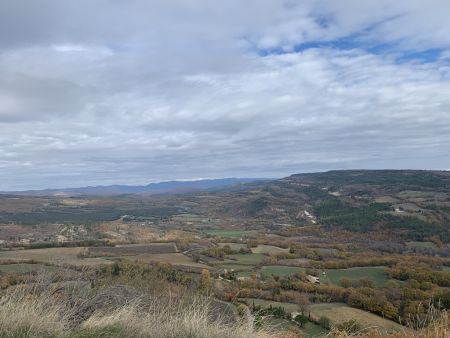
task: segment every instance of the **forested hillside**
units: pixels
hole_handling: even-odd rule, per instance
[[[286,224],[293,226],[312,225],[321,225],[328,229],[337,228],[357,232],[375,231],[382,233],[394,234],[400,238],[414,240],[428,240],[432,238],[449,243],[450,205],[450,173],[434,171],[383,170],[377,171],[335,171],[320,173],[293,175],[284,179],[272,181],[255,186],[251,186],[245,191],[238,191],[223,196],[225,205],[222,209],[229,213],[251,218],[256,217],[267,223]]]

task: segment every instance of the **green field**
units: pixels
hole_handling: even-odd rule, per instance
[[[388,277],[384,270],[384,267],[357,267],[355,268],[326,270],[326,276],[322,275],[320,276],[321,282],[328,282],[335,285],[340,285],[340,280],[343,278],[347,278],[351,280],[357,280],[366,277],[370,278],[374,283],[375,287],[383,287],[386,283],[388,281]]]
[[[272,254],[285,253],[289,252],[289,249],[286,249],[274,246],[268,245],[259,245],[255,248],[251,248],[253,253],[257,253]]]
[[[247,271],[240,271],[236,273],[236,277],[251,277],[251,276],[254,272],[249,270]]]
[[[242,238],[247,236],[252,237],[252,236],[256,236],[257,232],[253,230],[234,230],[216,229],[213,229],[209,230],[202,230],[205,234],[217,237],[232,238]]]
[[[262,262],[262,261],[265,256],[266,255],[260,254],[235,254],[233,255],[229,255],[226,257],[232,260],[233,260],[235,264],[252,265],[256,265]]]
[[[294,274],[296,273],[303,272],[306,270],[303,268],[298,267],[280,266],[263,266],[261,270],[261,277],[264,278],[269,278],[273,275],[278,276],[289,276]]]
[[[214,223],[218,222],[217,221],[216,219],[211,219],[204,216],[192,214],[179,214],[172,217],[173,220],[187,224],[190,224],[196,227],[214,226]]]
[[[328,317],[333,324],[336,324],[351,320],[355,320],[364,327],[373,327],[384,328],[388,330],[397,330],[402,328],[402,326],[395,322],[381,317],[366,311],[354,308],[342,303],[323,303],[319,304],[313,304],[308,307],[312,317],[316,320],[322,316]]]
[[[208,220],[203,217],[203,216],[192,214],[187,213],[185,214],[181,214],[175,215],[171,218],[174,220],[185,222],[191,221],[189,222],[196,222],[194,221],[200,222],[204,220]]]
[[[226,242],[222,243],[218,243],[218,244],[220,247],[229,246],[232,250],[236,250],[237,251],[241,249],[242,248],[247,248],[247,244],[239,243],[231,243]]]
[[[29,264],[23,263],[25,264],[4,264],[0,265],[0,273],[29,273],[29,272],[45,270],[46,271],[53,271],[57,269],[57,267],[53,266],[46,265],[40,264]]]

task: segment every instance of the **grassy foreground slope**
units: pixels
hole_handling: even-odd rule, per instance
[[[0,337],[11,338],[32,338],[51,337],[55,338],[110,337],[120,338],[131,337],[200,337],[226,337],[233,338],[256,337],[270,337],[267,333],[255,330],[251,316],[237,317],[231,306],[217,301],[203,293],[195,290],[193,282],[184,275],[177,273],[168,266],[151,267],[141,264],[122,263],[114,266],[104,266],[99,270],[69,271],[31,275],[21,283],[9,287],[4,291],[0,300]]]
[[[208,314],[209,306],[201,300],[195,300],[188,306],[180,306],[179,302],[174,301],[166,303],[156,300],[144,306],[138,298],[128,304],[103,312],[95,313],[74,328],[71,319],[73,311],[77,312],[80,309],[71,309],[64,303],[49,300],[50,294],[42,294],[30,301],[25,295],[16,293],[0,307],[0,337],[6,337],[96,337],[205,337],[234,337],[238,338],[251,337],[269,337],[262,332],[254,332],[252,324],[244,323],[230,325],[218,320],[212,321]]]

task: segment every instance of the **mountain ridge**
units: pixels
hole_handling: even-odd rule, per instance
[[[192,191],[216,189],[230,186],[234,186],[247,183],[270,180],[266,178],[222,178],[218,179],[207,179],[179,181],[175,180],[152,183],[145,185],[108,185],[90,186],[73,188],[43,189],[16,191],[6,191],[0,192],[0,194],[5,195],[34,196],[77,196],[81,195],[94,196],[108,196],[128,194],[143,194],[147,195],[160,194],[167,194],[188,192]]]

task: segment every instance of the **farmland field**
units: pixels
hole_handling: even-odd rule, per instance
[[[262,262],[262,261],[265,256],[266,255],[254,253],[256,254],[242,254],[228,255],[227,258],[233,260],[235,264],[252,265],[256,265]]]
[[[247,271],[240,271],[236,273],[236,277],[251,277],[251,276],[254,272],[249,270]]]
[[[223,269],[238,271],[247,271],[252,269],[254,267],[251,265],[247,265],[231,263],[224,263],[222,264],[217,264],[216,266]]]
[[[268,245],[259,245],[255,248],[252,248],[252,252],[255,253],[272,254],[285,253],[289,252],[289,249],[284,249],[279,247]]]
[[[358,309],[354,308],[342,303],[324,303],[320,304],[312,304],[309,308],[312,317],[317,319],[324,315],[329,318],[334,325],[346,321],[355,320],[362,325],[368,327],[368,326],[385,328],[391,330],[396,330],[403,327],[399,324],[371,313]]]
[[[304,267],[308,267],[309,265],[310,260],[305,258],[295,258],[293,259],[282,259],[278,261],[278,265],[289,266]]]
[[[258,235],[257,234],[257,232],[252,230],[231,230],[217,229],[214,229],[210,230],[204,230],[202,231],[208,235],[219,237],[230,238],[240,238],[248,236],[250,237]]]
[[[299,267],[279,266],[264,266],[261,270],[261,274],[262,278],[268,278],[272,276],[272,275],[279,276],[287,276],[292,275],[299,272],[303,272],[306,270],[304,269]]]
[[[111,264],[111,261],[103,258],[81,258],[79,255],[86,251],[86,248],[80,247],[69,247],[65,248],[55,248],[35,249],[4,251],[0,251],[0,260],[24,261],[33,260],[40,262],[48,262],[57,265],[64,265],[64,264],[81,266],[88,265],[107,264]]]
[[[403,199],[416,198],[432,198],[433,196],[434,195],[429,192],[420,191],[408,190],[403,190],[397,194],[397,196]]]
[[[229,243],[225,242],[223,243],[219,243],[217,244],[221,247],[225,247],[223,246],[227,245],[233,250],[237,250],[237,251],[241,249],[242,248],[247,248],[247,246],[246,244],[238,243]]]
[[[329,282],[335,285],[340,285],[340,280],[343,278],[347,278],[353,281],[362,278],[367,277],[371,279],[376,287],[383,287],[388,280],[387,274],[384,271],[384,267],[358,267],[356,268],[342,269],[330,270],[326,270],[326,276],[321,275],[321,282]]]
[[[38,262],[46,262],[57,265],[64,265],[89,266],[101,264],[112,264],[115,260],[122,259],[127,259],[132,261],[153,262],[160,262],[183,266],[203,268],[207,268],[206,265],[194,262],[191,258],[179,253],[155,254],[146,253],[131,255],[123,255],[99,257],[82,257],[81,254],[86,252],[88,248],[78,247],[72,248],[58,248],[36,249],[25,250],[5,251],[0,252],[0,260],[25,261],[34,260]]]
[[[35,271],[39,271],[43,270],[48,271],[53,271],[57,269],[57,267],[49,265],[21,263],[22,264],[1,264],[0,267],[0,273],[27,273]]]
[[[172,217],[174,220],[186,222],[200,222],[206,219],[204,217],[200,215],[190,214],[177,214],[179,215],[175,215]]]
[[[176,253],[176,247],[174,243],[153,243],[149,244],[122,245],[110,247],[92,247],[88,248],[89,254],[97,256],[118,256],[125,255],[148,254],[161,254]]]
[[[189,257],[184,255],[180,253],[170,253],[168,254],[141,254],[133,256],[128,256],[120,257],[118,258],[123,258],[134,261],[146,262],[148,263],[152,262],[156,262],[169,263],[173,265],[180,265],[194,267],[204,268],[208,268],[207,265],[195,262]]]

